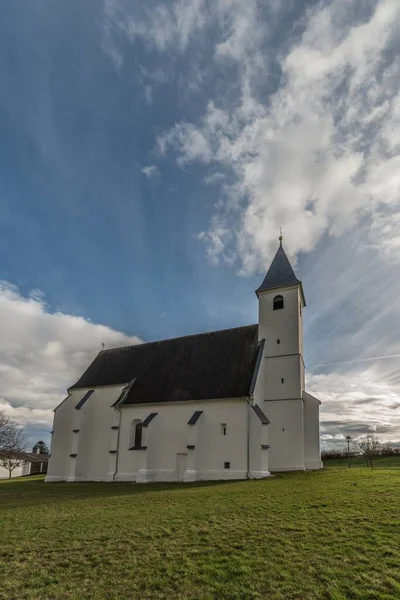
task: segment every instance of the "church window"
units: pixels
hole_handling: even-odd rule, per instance
[[[302,306],[300,301],[299,305],[299,309],[300,317],[302,317]]]
[[[283,385],[284,381],[284,378],[281,378],[281,382]]]
[[[226,469],[230,469],[230,462],[224,462],[224,468]]]
[[[130,438],[130,448],[141,448],[142,444],[142,433],[143,427],[142,423],[139,419],[135,419],[137,420],[132,421],[131,425]]]
[[[285,308],[284,307],[284,300],[282,295],[278,295],[274,297],[273,304],[273,310],[277,310]]]
[[[277,339],[277,344],[280,344],[280,339]]]
[[[226,435],[227,433],[227,425],[224,423],[222,423],[221,426],[221,431],[222,435]]]

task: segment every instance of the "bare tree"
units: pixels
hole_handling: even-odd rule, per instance
[[[0,451],[8,446],[9,428],[9,423],[10,419],[6,416],[4,412],[0,411]]]
[[[4,467],[8,471],[8,475],[9,479],[12,477],[12,473],[15,468],[22,466],[26,458],[22,456],[18,456],[18,454],[11,452],[7,454],[0,454],[0,466]]]
[[[11,451],[20,452],[24,450],[26,446],[26,435],[25,430],[18,425],[14,420],[6,416],[4,412],[0,411],[0,452],[9,452]]]
[[[0,411],[0,465],[9,471],[9,478],[11,478],[13,469],[21,465],[24,460],[21,454],[25,450],[27,440],[25,430],[17,425],[12,419],[6,416],[4,412]]]
[[[359,450],[361,455],[363,455],[365,459],[368,466],[373,467],[373,459],[379,454],[380,450],[380,442],[375,438],[368,436],[366,439],[358,441],[357,446]]]
[[[396,456],[400,455],[400,445],[390,442],[388,442],[382,446],[381,450],[381,454],[384,456]]]

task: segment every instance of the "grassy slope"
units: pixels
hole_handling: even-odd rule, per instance
[[[160,599],[177,600],[190,599],[345,600],[387,600],[400,598],[399,543],[400,471],[359,469],[285,474],[263,481],[178,485],[88,484],[45,484],[38,478],[0,482],[0,598],[9,600]]]

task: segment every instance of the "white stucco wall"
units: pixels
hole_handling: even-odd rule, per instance
[[[263,478],[270,475],[269,468],[269,451],[268,447],[269,439],[269,425],[263,424],[252,408],[249,412],[250,435],[249,438],[249,478]]]
[[[264,477],[269,475],[269,450],[261,447],[269,444],[269,439],[270,425],[262,425],[253,410],[250,413],[250,474],[252,478]],[[260,362],[256,381],[253,392],[253,404],[258,405],[265,414],[265,400],[266,380],[265,374],[266,368],[265,351],[265,343]]]
[[[108,471],[110,444],[112,433],[111,428],[114,411],[112,405],[119,396],[123,386],[107,386],[100,388],[96,388],[94,393],[79,411],[80,415],[79,438],[77,452],[76,478],[80,479],[96,481],[105,479],[107,475]]]
[[[305,469],[318,469],[322,467],[320,452],[320,437],[319,414],[319,410],[320,404],[319,400],[306,392],[303,392],[304,408],[304,453]]]
[[[215,479],[246,479],[251,461],[255,477],[268,476],[268,451],[260,446],[268,443],[267,433],[258,418],[250,414],[250,408],[246,399],[228,399],[142,404],[123,407],[119,410],[111,406],[120,395],[123,386],[98,387],[79,411],[75,407],[88,390],[75,390],[55,412],[50,461],[46,481],[102,481],[165,481]],[[137,420],[143,421],[153,412],[159,413],[143,431],[142,445],[147,447],[142,450],[131,450],[131,422]],[[248,430],[250,417],[254,420],[252,430],[255,440],[248,456]],[[188,422],[195,411],[204,411],[195,426],[189,426]],[[226,435],[223,435],[222,424],[226,424]],[[224,463],[230,463],[230,468],[225,468]]]
[[[269,471],[304,470],[303,414],[303,399],[297,399],[295,400],[282,400],[265,402],[264,411],[270,420],[269,437]]]
[[[31,464],[33,464],[29,461],[24,461],[20,466],[15,468],[12,472],[12,478],[29,475],[31,470]],[[7,478],[8,478],[8,471],[2,467],[0,465],[0,479]]]
[[[47,481],[65,480],[74,481],[124,480],[131,481],[175,481],[183,477],[187,480],[247,478],[248,468],[250,477],[268,476],[268,472],[319,467],[319,403],[311,397],[308,402],[301,399],[270,401],[262,401],[265,384],[265,362],[260,364],[260,373],[255,390],[255,400],[271,422],[264,427],[245,399],[164,403],[128,406],[118,410],[111,406],[119,396],[123,386],[98,387],[80,410],[74,409],[87,390],[75,391],[55,412],[53,437]],[[158,413],[147,428],[143,429],[143,445],[147,446],[146,451],[130,450],[130,426],[134,419],[144,420],[152,412]],[[195,426],[189,426],[188,422],[193,413],[199,410],[204,412]],[[227,425],[227,436],[222,434],[221,424]],[[224,469],[224,462],[230,462],[230,469]],[[116,452],[119,438],[119,453]],[[271,446],[268,450],[261,446]],[[74,459],[70,454],[78,454]]]
[[[31,463],[27,461],[23,463],[23,464],[21,467],[21,474],[22,476],[29,475],[30,473],[31,467]]]
[[[52,477],[60,479],[66,478],[69,471],[69,455],[71,451],[72,436],[72,432],[74,421],[74,408],[77,403],[77,397],[70,396],[64,400],[54,412],[53,425],[53,429],[50,452],[51,456],[49,462],[47,479],[51,480]]]
[[[18,467],[16,467],[12,472],[12,478],[18,477],[22,475],[23,474],[22,470],[22,466]],[[9,478],[9,474],[8,470],[0,466],[0,479],[4,479]]]
[[[265,367],[264,372],[265,382],[264,399],[269,400],[300,398],[304,387],[304,367],[302,355],[303,324],[300,309],[302,299],[299,285],[285,288],[259,293],[259,339],[265,338],[265,346],[264,351]],[[284,309],[273,310],[273,301],[276,295],[283,295]]]
[[[301,299],[300,286],[297,285],[259,293],[259,339],[266,339],[266,356],[285,355],[299,353],[302,343],[302,319],[300,316],[300,307]],[[278,295],[282,295],[284,299],[284,309],[273,310],[273,299]],[[277,343],[278,338],[281,341]]]
[[[51,454],[46,481],[67,480],[75,481],[84,480],[99,481],[107,479],[109,460],[110,441],[112,433],[111,429],[114,410],[111,406],[119,396],[124,385],[98,387],[81,408],[77,411],[76,406],[89,389],[73,390],[71,394],[55,411],[51,447]],[[77,454],[76,458],[69,456],[72,454]]]
[[[146,468],[148,480],[163,480],[174,481],[178,479],[178,459],[178,455],[190,455],[187,445],[192,444],[195,430],[194,469],[196,473],[196,479],[226,479],[245,478],[247,471],[247,429],[248,407],[246,399],[232,400],[224,400],[172,402],[156,404],[125,406],[121,411],[120,441],[117,480],[136,480],[138,471],[143,467],[143,451],[129,450],[129,435],[131,422],[136,419],[144,420],[152,411],[158,413],[149,426],[147,434]],[[200,410],[204,411],[195,426],[189,426],[188,422],[194,412]],[[221,424],[226,424],[228,434],[222,435]],[[230,462],[230,469],[224,469],[224,462]]]
[[[300,354],[292,355],[265,359],[265,400],[287,399],[291,399],[300,398],[302,389],[301,384],[301,374],[302,368],[301,363],[302,359]]]

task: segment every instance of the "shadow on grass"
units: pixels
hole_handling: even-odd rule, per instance
[[[207,481],[185,483],[179,482],[138,484],[131,482],[79,482],[75,483],[57,482],[45,483],[43,478],[35,478],[21,477],[0,484],[0,508],[8,508],[14,505],[16,499],[19,507],[33,505],[39,502],[43,505],[52,504],[61,500],[78,500],[119,497],[125,495],[135,496],[160,492],[174,492],[187,491],[191,489],[213,488],[235,484],[246,483],[246,480]]]

